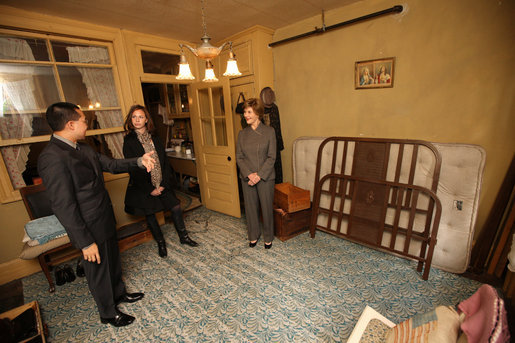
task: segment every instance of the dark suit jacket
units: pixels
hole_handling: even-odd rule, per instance
[[[153,134],[152,139],[160,163],[162,174],[162,179],[161,186],[165,188],[163,192],[163,196],[156,197],[149,194],[155,189],[151,182],[151,174],[142,169],[130,171],[130,178],[127,189],[125,198],[126,212],[133,214],[139,215],[159,212],[172,207],[180,203],[173,190],[176,185],[175,174],[168,160],[164,146],[158,137]],[[125,158],[129,158],[143,155],[145,152],[134,131],[130,131],[124,139],[123,151]],[[137,211],[137,209],[145,209],[143,212]]]
[[[115,218],[110,198],[104,184],[103,171],[114,173],[127,172],[131,169],[135,168],[139,169],[136,158],[124,160],[111,159],[94,151],[88,144],[79,143],[80,151],[52,136],[48,144],[40,155],[38,161],[38,171],[43,180],[54,213],[66,230],[73,245],[81,250],[95,242],[100,243],[116,235]]]

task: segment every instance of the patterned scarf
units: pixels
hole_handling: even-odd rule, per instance
[[[161,185],[162,177],[162,173],[159,158],[156,151],[155,153],[152,156],[156,161],[154,169],[151,170],[151,182],[154,187],[157,188]],[[137,135],[138,140],[142,145],[144,149],[145,153],[152,152],[150,151],[155,151],[155,148],[150,134],[147,130],[143,133],[139,133],[138,131],[135,131]]]

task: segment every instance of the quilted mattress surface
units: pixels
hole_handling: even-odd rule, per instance
[[[486,154],[483,148],[477,145],[450,143],[432,143],[440,153],[442,159],[442,163],[437,193],[442,205],[442,214],[433,259],[432,266],[449,272],[462,273],[466,271],[470,258],[471,248],[477,214],[478,205]],[[311,197],[313,197],[318,149],[321,142],[327,137],[300,137],[293,142],[293,184],[301,188],[310,190]],[[423,172],[417,177],[416,184],[429,188],[432,175],[428,175],[425,181]],[[425,154],[420,154],[418,163],[422,166],[432,164],[433,157]],[[331,167],[324,165],[325,159],[322,159],[321,176]]]

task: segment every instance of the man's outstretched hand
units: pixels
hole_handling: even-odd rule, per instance
[[[154,169],[156,161],[155,159],[151,157],[155,152],[156,151],[150,151],[152,152],[145,153],[142,157],[141,163],[146,167],[147,172],[149,172],[153,169]]]

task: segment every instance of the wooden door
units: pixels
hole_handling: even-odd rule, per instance
[[[235,140],[229,81],[226,77],[215,83],[196,83],[191,85],[192,104],[191,113],[192,127],[195,145],[194,147],[199,175],[199,183],[201,192],[202,202],[207,208],[213,210],[237,217],[241,216],[239,199],[235,149]]]

